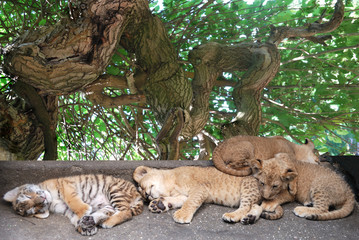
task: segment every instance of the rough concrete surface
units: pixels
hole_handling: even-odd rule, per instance
[[[143,213],[126,222],[111,229],[100,229],[96,235],[89,237],[82,236],[76,232],[69,220],[64,216],[53,214],[46,219],[27,218],[16,215],[9,204],[1,199],[0,204],[0,239],[4,240],[11,239],[95,239],[108,240],[117,239],[236,239],[359,239],[359,212],[357,208],[348,218],[330,221],[310,221],[296,217],[292,212],[297,203],[288,204],[284,206],[285,212],[283,218],[273,221],[262,219],[252,225],[230,224],[222,221],[221,216],[226,212],[234,211],[235,209],[216,205],[206,204],[201,207],[194,216],[192,223],[183,225],[175,223],[172,218],[173,210],[167,213],[157,214],[149,212],[146,205]],[[1,197],[7,191],[22,184],[31,182],[36,183],[51,178],[86,173],[101,173],[115,175],[132,181],[132,173],[135,168],[140,165],[169,168],[186,165],[196,165],[207,166],[212,165],[212,161],[140,161],[128,162],[124,161],[86,162],[0,162],[0,191]]]

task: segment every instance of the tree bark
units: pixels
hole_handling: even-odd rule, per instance
[[[134,1],[128,0],[92,0],[85,3],[81,3],[77,8],[78,19],[62,19],[56,26],[41,28],[19,37],[13,44],[9,45],[5,51],[4,58],[4,71],[10,75],[19,78],[26,83],[41,90],[41,94],[65,94],[73,92],[87,85],[96,80],[108,64],[116,48],[123,31],[128,22],[128,18],[134,5]]]

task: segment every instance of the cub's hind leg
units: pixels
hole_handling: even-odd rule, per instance
[[[132,217],[142,213],[143,207],[143,202],[141,196],[136,189],[132,184],[132,183],[120,180],[120,181],[110,187],[110,202],[115,212],[105,220],[100,226],[104,228],[111,228],[114,226],[131,219]]]
[[[245,177],[242,181],[240,188],[241,188],[240,195],[241,193],[240,200],[240,204],[239,208],[235,211],[230,213],[225,213],[222,218],[225,222],[237,222],[241,221],[241,223],[245,224],[254,223],[259,217],[262,212],[262,208],[258,204],[261,198],[261,195],[258,186],[257,180],[252,177]]]
[[[328,197],[325,191],[318,189],[312,189],[311,192],[310,196],[312,201],[313,207],[303,206],[296,207],[293,211],[296,216],[301,217],[308,219],[315,220],[319,214],[324,213],[329,211],[329,204]]]

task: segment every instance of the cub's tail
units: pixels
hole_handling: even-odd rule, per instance
[[[221,143],[214,149],[213,154],[213,159],[212,159],[214,164],[217,169],[227,174],[233,175],[236,176],[247,176],[251,174],[252,172],[250,166],[241,167],[237,167],[236,168],[235,163],[231,163],[231,165],[227,165],[225,161],[222,157],[224,149],[224,145],[225,144]]]
[[[354,209],[355,205],[356,207],[356,202],[353,194],[350,196],[349,196],[343,206],[340,208],[332,211],[319,214],[315,214],[306,216],[306,219],[313,220],[329,220],[338,219],[346,217],[351,214]]]

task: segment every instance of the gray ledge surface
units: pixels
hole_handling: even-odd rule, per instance
[[[46,219],[26,218],[16,215],[10,204],[1,199],[0,208],[0,239],[4,240],[11,239],[20,239],[24,240],[31,239],[99,239],[104,240],[119,239],[123,240],[130,239],[272,239],[358,239],[359,233],[359,211],[357,207],[348,218],[329,221],[311,221],[297,217],[291,212],[297,203],[284,204],[285,213],[282,219],[272,221],[263,219],[252,225],[230,224],[222,221],[222,213],[234,211],[235,209],[227,207],[209,204],[203,205],[196,213],[191,224],[184,225],[175,223],[172,218],[173,210],[167,213],[157,214],[149,212],[146,205],[143,213],[126,222],[111,229],[100,229],[96,235],[89,237],[81,236],[66,217],[60,215],[52,214]],[[8,190],[25,183],[37,183],[46,179],[77,174],[98,173],[113,175],[132,181],[132,172],[137,166],[144,165],[161,168],[171,168],[186,165],[213,166],[211,161],[131,161],[57,162],[53,161],[39,162],[30,161],[20,162],[8,162],[0,161],[0,191],[1,197]]]

